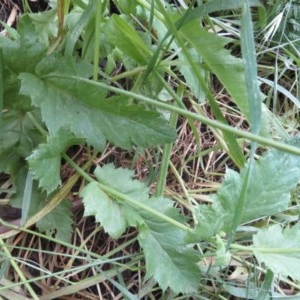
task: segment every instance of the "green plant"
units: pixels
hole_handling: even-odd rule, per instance
[[[139,244],[143,250],[146,269],[145,281],[153,278],[165,292],[169,287],[175,294],[197,295],[201,275],[221,279],[216,270],[225,268],[229,261],[242,253],[256,258],[260,265],[265,265],[266,275],[264,283],[250,289],[255,298],[262,297],[271,286],[279,273],[287,283],[289,277],[296,281],[300,279],[293,266],[299,266],[299,225],[293,225],[284,229],[275,222],[266,228],[257,226],[255,220],[287,211],[291,200],[290,193],[296,189],[300,174],[299,138],[289,138],[283,143],[261,136],[270,123],[261,112],[264,107],[258,84],[250,6],[259,6],[259,1],[245,1],[241,4],[236,1],[210,1],[195,8],[181,11],[160,1],[113,1],[121,13],[110,15],[108,1],[89,2],[75,1],[69,13],[60,1],[49,11],[40,15],[28,14],[21,18],[13,37],[0,37],[2,86],[2,105],[0,143],[0,171],[9,175],[13,184],[10,203],[14,206],[22,208],[22,225],[26,228],[33,223],[43,232],[65,243],[69,241],[72,233],[70,202],[65,199],[80,175],[86,182],[79,193],[83,201],[85,216],[92,215],[108,234],[115,239],[120,238],[129,227],[137,230]],[[235,170],[227,168],[225,177],[217,192],[210,195],[210,205],[189,200],[183,205],[188,211],[187,216],[182,214],[175,201],[163,196],[170,154],[176,135],[176,123],[178,115],[185,117],[196,135],[195,120],[211,126],[220,145],[232,160]],[[88,170],[97,154],[105,149],[107,142],[126,150],[138,149],[165,144],[158,184],[159,188],[152,197],[147,184],[134,179],[134,171],[109,164],[96,167],[91,176]],[[204,19],[208,13],[241,8],[241,41],[242,59],[231,54],[225,47],[234,41],[211,32],[205,27],[199,26],[199,18]],[[235,107],[250,125],[251,134],[231,127],[222,112],[206,78],[213,73],[230,96]],[[67,150],[73,145],[86,145],[92,154],[84,168],[77,165],[67,154]],[[79,174],[66,184],[62,183],[60,174],[62,158]],[[200,105],[206,97],[216,121],[204,115]],[[251,140],[248,156],[244,154],[236,135]],[[258,143],[276,148],[256,157]],[[188,111],[183,101],[183,94],[196,101],[190,101],[197,113]],[[197,263],[211,257],[214,261],[210,269]],[[248,291],[226,287],[229,293],[247,295]],[[66,28],[54,26],[59,11],[59,24],[66,22]],[[170,76],[178,88],[173,89],[165,78]],[[122,66],[123,72],[111,75],[118,65]],[[166,99],[173,102],[166,103],[160,99],[163,93],[167,94]],[[170,126],[166,112],[171,112]],[[50,201],[44,209],[46,197]],[[266,239],[271,232],[274,239]]]

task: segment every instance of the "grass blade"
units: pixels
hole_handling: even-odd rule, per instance
[[[33,177],[30,171],[28,171],[25,183],[25,187],[24,192],[22,203],[22,210],[21,225],[22,227],[25,223],[28,217],[30,208],[32,194],[33,178]]]
[[[249,121],[250,121],[251,131],[254,134],[259,134],[261,121],[261,99],[259,87],[258,85],[257,68],[253,31],[251,16],[250,5],[248,0],[244,0],[242,10],[241,46],[244,62],[245,74],[250,116]],[[237,228],[240,223],[245,203],[247,191],[252,178],[252,173],[254,160],[254,156],[257,146],[257,142],[253,141],[251,143],[251,148],[250,157],[247,174],[244,181],[243,186],[233,220],[228,240],[227,248],[233,240]]]
[[[220,0],[214,0],[216,1],[211,1],[207,3],[199,5],[198,7],[193,10],[189,8],[186,12],[180,19],[176,21],[174,25],[167,28],[170,28],[166,35],[161,41],[148,64],[144,76],[143,81],[145,82],[153,69],[157,64],[160,54],[165,42],[174,32],[173,26],[178,30],[183,26],[192,21],[196,19],[199,19],[210,13],[216,12],[224,10],[236,9],[241,7],[240,2],[235,0],[224,1]],[[257,0],[250,0],[250,6],[259,6],[262,4]],[[145,7],[149,7],[143,0],[138,1]],[[161,10],[160,6],[160,12],[165,10]],[[169,44],[171,44],[171,40]]]
[[[73,30],[70,34],[70,35],[66,43],[65,51],[65,55],[72,55],[73,52],[76,44],[84,28],[94,13],[95,8],[94,5],[94,1],[90,1],[88,5],[84,12],[81,16]]]
[[[256,299],[258,300],[262,300],[269,299],[270,297],[269,291],[271,290],[274,278],[274,275],[272,271],[270,270],[268,270],[265,276],[265,278]]]
[[[250,6],[248,0],[244,0],[244,5],[242,11],[241,45],[245,71],[245,75],[248,94],[248,98],[250,114],[250,120],[251,132],[254,134],[258,134],[260,130],[261,118],[261,96],[259,87],[258,83],[256,54],[255,49],[253,33],[253,29],[251,17]]]
[[[205,94],[209,102],[215,116],[217,120],[225,124],[228,124],[219,107],[212,93],[207,85],[203,76],[199,70],[196,66],[191,55],[186,47],[184,39],[186,36],[180,32],[178,30],[168,15],[168,14],[162,5],[158,3],[158,6],[161,12],[164,16],[167,26],[170,30],[175,38],[176,42],[182,50],[183,53],[187,60],[189,65],[198,81],[200,86],[202,90]],[[230,133],[223,131],[222,133],[226,144],[227,152],[238,167],[241,168],[245,163],[245,159],[243,154],[239,146],[235,137]],[[199,52],[199,47],[197,49]]]
[[[3,78],[4,80],[3,75],[3,53],[1,47],[0,49],[0,128],[2,128],[2,119],[3,103]]]

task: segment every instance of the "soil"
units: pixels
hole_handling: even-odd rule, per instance
[[[26,4],[27,2],[28,7],[23,7],[23,3],[25,3],[21,0],[4,0],[0,1],[0,20],[4,23],[8,24],[10,26],[15,27],[16,25],[18,16],[26,10],[30,10],[32,12],[36,12],[43,11],[47,10],[48,6],[48,1],[46,0],[27,0]],[[0,31],[4,31],[4,28],[0,23]]]

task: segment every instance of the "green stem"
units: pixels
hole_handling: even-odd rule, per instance
[[[39,298],[34,291],[28,282],[26,278],[22,272],[20,268],[14,259],[11,255],[6,245],[1,237],[0,238],[0,245],[6,255],[9,259],[12,266],[20,278],[22,282],[30,294],[33,300],[39,300]]]
[[[174,226],[187,232],[191,232],[193,230],[192,229],[181,223],[180,223],[173,219],[153,209],[148,206],[129,197],[103,184],[99,183],[98,183],[103,190],[110,194],[131,204],[132,206],[140,208],[157,217],[173,225]]]
[[[160,170],[157,182],[156,191],[155,193],[156,197],[163,195],[166,184],[166,181],[168,170],[170,159],[172,152],[173,147],[173,143],[170,143],[165,145],[163,152],[162,160],[160,168]],[[172,111],[169,122],[170,126],[176,129],[176,126],[178,118],[178,113]],[[180,89],[179,87],[179,95],[176,95],[173,91],[169,91],[174,95],[171,96],[178,98],[178,102],[182,103],[179,99],[181,99],[183,92],[182,86]]]
[[[71,166],[75,169],[77,173],[89,182],[93,182],[95,181],[93,177],[92,177],[83,170],[85,169],[83,169],[74,162],[68,155],[64,154],[63,157],[70,165]]]
[[[93,79],[96,80],[98,79],[98,71],[100,47],[100,33],[102,14],[102,1],[96,1],[96,9],[95,28],[95,36],[94,55],[94,64],[93,75]]]
[[[45,130],[42,126],[36,119],[32,112],[28,111],[27,114],[27,115],[30,120],[35,126],[42,135],[47,136],[48,134],[47,130]]]
[[[2,128],[2,118],[4,103],[4,98],[3,96],[4,92],[3,85],[4,79],[4,75],[3,71],[4,67],[3,54],[2,47],[0,50],[0,128]]]
[[[146,70],[146,67],[144,66],[140,66],[130,70],[126,71],[112,77],[111,77],[107,79],[111,82],[114,82],[119,80],[133,76],[142,72]]]
[[[166,179],[167,177],[169,164],[172,152],[173,147],[173,143],[169,143],[164,146],[161,164],[156,187],[155,196],[158,197],[163,195],[166,184]],[[170,125],[173,126],[174,122],[176,122],[178,118],[178,114],[177,114],[173,112],[171,114],[170,121]]]
[[[269,254],[294,254],[292,253],[299,254],[300,252],[300,248],[272,248],[262,247],[264,248],[256,247],[246,246],[235,244],[231,244],[230,247],[232,249],[240,250],[250,252],[271,253]]]
[[[185,117],[193,119],[201,122],[209,126],[223,130],[232,133],[249,140],[258,142],[263,145],[271,147],[287,152],[291,154],[300,155],[300,148],[293,146],[288,145],[277,141],[254,134],[240,130],[218,121],[210,119],[204,116],[191,112],[169,104],[158,101],[142,95],[133,93],[113,86],[110,86],[105,83],[93,81],[81,77],[75,76],[70,76],[63,74],[50,74],[43,77],[46,78],[71,79],[73,80],[84,82],[84,83],[99,87],[99,89],[105,89],[112,92],[129,97],[134,98],[148,104],[153,105],[164,110],[176,112],[181,115]]]
[[[164,21],[164,17],[163,14],[162,14],[156,9],[154,7],[154,10],[151,4],[150,4],[145,0],[137,0],[138,3],[142,6],[148,9],[149,12],[153,10],[153,13],[160,21]]]

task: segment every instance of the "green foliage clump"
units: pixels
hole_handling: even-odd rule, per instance
[[[164,294],[168,289],[172,295],[184,294],[188,297],[201,295],[202,279],[207,277],[221,280],[223,271],[232,259],[241,260],[244,253],[258,261],[250,265],[266,274],[262,289],[252,286],[251,293],[262,300],[266,289],[273,293],[272,284],[279,274],[286,281],[300,279],[293,266],[299,266],[299,225],[293,225],[284,227],[274,222],[269,226],[263,226],[257,221],[281,214],[290,209],[291,193],[296,189],[300,176],[300,142],[298,137],[287,136],[283,143],[262,136],[274,122],[263,100],[259,84],[251,15],[251,7],[261,7],[259,1],[210,1],[186,8],[166,4],[161,1],[132,1],[112,1],[119,14],[111,13],[109,1],[90,1],[56,2],[49,11],[39,14],[25,14],[19,20],[17,30],[10,29],[9,37],[0,36],[1,107],[0,158],[0,172],[9,175],[12,185],[10,204],[23,209],[21,224],[25,229],[34,221],[39,231],[60,243],[69,243],[72,235],[71,201],[65,200],[80,176],[84,180],[78,192],[84,206],[84,216],[92,216],[109,236],[117,240],[130,228],[135,228],[144,266],[143,281],[157,283]],[[226,167],[224,178],[217,191],[209,195],[209,204],[195,201],[182,201],[184,210],[175,199],[163,196],[171,152],[177,137],[176,124],[179,115],[186,119],[193,132],[195,140],[199,141],[194,121],[199,121],[211,127],[220,148],[232,160],[232,167]],[[157,189],[154,194],[145,182],[134,179],[134,171],[111,164],[97,165],[91,174],[88,170],[97,154],[103,152],[107,144],[129,151],[157,146],[163,153],[159,166]],[[234,55],[228,49],[236,40],[218,34],[209,17],[209,13],[219,13],[227,10],[240,10],[241,55]],[[232,127],[224,114],[207,77],[215,78],[230,97],[231,105],[244,119],[249,132]],[[84,144],[92,154],[83,168],[78,165],[66,155],[68,148]],[[62,183],[61,174],[62,160],[66,161],[78,174]],[[247,298],[248,290],[223,285],[226,293]],[[205,117],[200,107],[204,104],[208,105],[215,120]],[[258,143],[276,148],[257,155]],[[135,299],[133,294],[117,283],[113,283],[127,297]],[[202,262],[209,257],[212,262],[209,268],[204,268]],[[189,98],[193,112],[188,110],[183,95]],[[242,148],[238,135],[244,139],[247,149]],[[128,262],[127,269],[133,268]],[[294,5],[294,15],[298,13]]]

